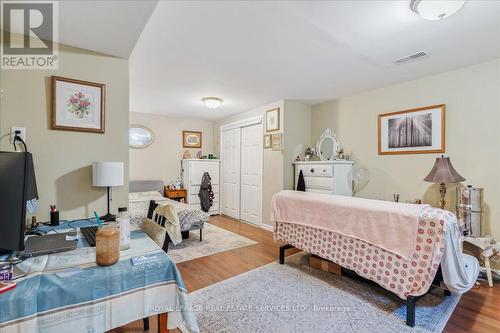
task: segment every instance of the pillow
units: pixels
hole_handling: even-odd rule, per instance
[[[135,202],[138,201],[143,201],[159,199],[164,199],[160,192],[156,191],[148,191],[146,192],[137,192],[129,193],[129,201]]]
[[[148,218],[144,218],[141,227],[142,231],[146,233],[160,248],[163,248],[164,243],[166,235],[166,229],[158,224],[152,220]]]

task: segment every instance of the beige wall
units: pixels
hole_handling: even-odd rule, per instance
[[[213,152],[214,145],[213,136],[213,123],[209,121],[184,118],[177,118],[158,115],[139,113],[130,113],[130,124],[142,125],[150,129],[154,133],[155,137],[153,144],[144,149],[130,149],[130,179],[138,180],[153,179],[162,179],[166,185],[169,181],[174,181],[181,175],[181,160],[185,149],[182,145],[182,130],[202,131],[202,149],[188,149],[194,158],[199,150],[202,150],[203,154],[207,155]]]
[[[316,141],[325,127],[332,127],[345,149],[345,154],[350,154],[360,167],[369,169],[371,176],[370,183],[357,195],[372,198],[391,199],[393,193],[400,193],[402,201],[421,198],[426,202],[436,206],[438,201],[438,187],[422,180],[432,167],[437,154],[380,156],[377,153],[377,114],[438,104],[446,104],[446,155],[450,157],[455,169],[467,179],[463,183],[485,188],[485,218],[482,228],[483,234],[492,234],[496,239],[500,239],[500,77],[500,59],[461,69],[351,96],[314,106],[312,113],[312,142]],[[453,211],[455,201],[454,186],[450,184],[447,199],[447,208]]]
[[[310,146],[311,134],[311,107],[307,105],[294,101],[285,100],[284,103],[285,116],[284,127],[285,131],[284,142],[284,189],[293,189],[294,185],[294,171],[292,163],[298,155],[299,156],[304,159],[304,153],[307,147]]]
[[[272,196],[276,193],[283,189],[283,181],[284,177],[283,168],[284,155],[282,151],[273,151],[270,149],[264,149],[263,164],[263,182],[262,215],[262,220],[264,224],[271,225],[270,219],[271,209],[270,205]],[[284,101],[278,101],[246,112],[231,116],[222,120],[218,121],[214,124],[215,142],[215,149],[219,154],[220,128],[223,125],[242,120],[258,116],[264,116],[264,123],[263,130],[265,133],[265,111],[278,107],[280,108],[280,123],[283,124],[284,110]],[[279,130],[282,131],[283,127]]]
[[[49,204],[56,204],[61,212],[61,218],[65,219],[88,217],[92,216],[94,210],[104,213],[106,205],[105,189],[91,187],[91,162],[96,161],[123,161],[125,165],[125,186],[115,188],[112,207],[115,212],[118,206],[128,206],[128,134],[129,86],[128,61],[61,45],[59,45],[59,70],[1,70],[0,86],[3,92],[0,103],[0,149],[6,151],[14,150],[9,140],[11,126],[27,127],[27,143],[29,151],[33,153],[40,201],[40,208],[36,215],[40,221],[47,221],[49,217]],[[61,76],[106,84],[107,91],[106,100],[106,134],[99,134],[50,130],[50,79],[51,75]]]

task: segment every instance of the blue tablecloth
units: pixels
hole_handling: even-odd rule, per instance
[[[131,248],[121,252],[120,262],[106,268],[95,265],[95,248],[90,248],[84,239],[80,239],[77,250],[46,256],[31,258],[18,265],[28,275],[16,281],[18,286],[11,291],[0,295],[0,329],[1,333],[16,332],[102,332],[154,314],[169,312],[169,328],[179,327],[188,332],[198,332],[196,320],[187,300],[187,292],[179,272],[174,262],[146,235],[139,231],[132,232]],[[95,224],[91,219],[78,221],[66,222],[57,227],[41,226],[40,231],[58,232]],[[133,266],[131,258],[153,252],[155,256],[154,261]]]

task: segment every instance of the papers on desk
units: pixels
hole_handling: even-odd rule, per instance
[[[134,266],[147,263],[154,262],[157,260],[157,254],[155,253],[152,253],[143,255],[140,256],[136,256],[131,258],[132,264]]]
[[[79,235],[71,236],[73,235],[66,235],[65,239],[66,241],[70,241],[77,240],[81,238]]]

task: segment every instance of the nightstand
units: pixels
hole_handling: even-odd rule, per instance
[[[167,189],[169,188],[165,186],[164,189],[164,196],[170,199],[186,203],[187,201],[187,190],[185,189]]]

